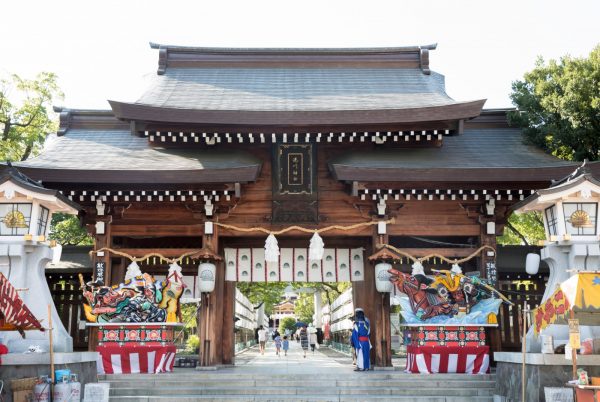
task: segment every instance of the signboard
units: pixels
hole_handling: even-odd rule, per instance
[[[297,222],[318,222],[318,197],[317,174],[316,144],[288,144],[278,143],[273,145],[273,157],[272,222],[299,223]]]
[[[105,279],[106,263],[103,261],[97,261],[95,262],[94,275],[94,281],[96,282],[100,282],[104,285]]]
[[[486,265],[486,277],[491,286],[495,286],[497,282],[497,270],[495,262],[487,262]]]
[[[109,400],[110,383],[87,383],[85,385],[84,402],[108,402]]]
[[[579,334],[579,323],[578,319],[570,319],[568,320],[569,330],[569,334]]]
[[[572,349],[579,349],[581,348],[579,328],[579,321],[576,319],[570,319],[568,320],[569,330],[569,344]]]

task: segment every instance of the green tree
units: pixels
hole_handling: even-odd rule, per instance
[[[540,212],[534,211],[535,212],[521,213],[522,214],[513,213],[509,218],[505,226],[503,235],[498,237],[497,240],[498,244],[505,245],[537,245],[539,241],[545,239],[545,234],[542,217]]]
[[[286,329],[288,329],[293,332],[297,329],[295,325],[296,321],[293,317],[285,317],[280,320],[280,324],[278,330],[280,334],[284,334]]]
[[[57,213],[52,215],[51,226],[51,230],[49,238],[55,240],[62,245],[93,245],[93,239],[81,225],[77,216],[61,213]]]
[[[294,312],[298,320],[307,323],[312,323],[313,319],[314,311],[314,295],[311,293],[300,293],[295,303]]]
[[[288,284],[283,282],[272,282],[268,283],[254,282],[238,282],[237,287],[254,305],[258,305],[263,302],[265,306],[265,311],[268,316],[272,313],[273,305],[280,303],[282,295],[284,294],[284,290]]]
[[[42,72],[32,80],[22,78],[15,74],[7,78],[0,78],[0,156],[1,160],[20,161],[27,159],[31,154],[35,154],[41,147],[48,133],[56,131],[57,123],[51,119],[51,107],[54,100],[62,99],[63,95],[56,82],[57,77],[54,73]]]
[[[323,305],[326,304],[330,304],[346,290],[351,287],[351,282],[341,282],[305,283],[298,282],[293,283],[293,287],[298,290],[304,289],[308,292],[300,292],[296,302],[294,312],[299,321],[303,321],[309,323],[313,321],[314,309],[314,293],[311,291],[320,291]]]
[[[511,100],[518,110],[509,114],[509,119],[512,124],[522,127],[529,142],[538,145],[548,152],[562,159],[582,161],[584,159],[599,160],[600,147],[600,45],[597,45],[587,58],[574,58],[567,55],[558,61],[554,60],[545,63],[543,59],[539,58],[534,69],[524,75],[524,79],[512,83]]]

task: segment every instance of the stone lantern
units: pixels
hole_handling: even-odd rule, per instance
[[[546,239],[545,246],[541,251],[541,259],[547,263],[550,273],[545,292],[541,303],[545,302],[556,289],[558,285],[566,280],[577,271],[594,271],[600,269],[600,232],[598,224],[598,214],[600,199],[600,182],[587,172],[584,163],[570,175],[559,181],[555,182],[547,189],[539,190],[515,206],[515,212],[539,211],[543,216]],[[559,340],[569,339],[567,325],[552,325],[544,330],[543,335],[550,335]],[[582,339],[600,336],[600,329],[580,326]],[[538,340],[534,339],[530,330],[527,341],[530,352],[539,352],[540,344]]]
[[[48,327],[48,305],[51,305],[54,346],[55,352],[72,352],[72,339],[62,324],[56,311],[44,273],[45,266],[53,259],[52,245],[47,239],[53,213],[58,212],[77,214],[80,207],[55,190],[45,188],[9,165],[0,176],[0,271],[15,288],[27,289],[20,292],[20,297],[44,327]],[[28,331],[24,340],[17,331],[0,332],[3,343],[7,345],[10,352],[21,353],[33,344],[39,346],[46,352],[49,348],[48,332]]]

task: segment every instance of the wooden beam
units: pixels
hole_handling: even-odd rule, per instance
[[[112,248],[118,251],[138,258],[150,253],[156,253],[161,255],[167,258],[172,258],[179,257],[184,254],[200,250],[200,248]],[[113,256],[118,257],[116,254]]]
[[[419,258],[427,255],[434,254],[438,254],[444,257],[451,258],[462,258],[470,255],[478,249],[476,248],[402,248],[401,251],[405,252],[410,255]]]
[[[112,236],[151,236],[155,237],[170,236],[202,236],[204,231],[204,224],[195,224],[191,225],[114,225],[112,228]]]

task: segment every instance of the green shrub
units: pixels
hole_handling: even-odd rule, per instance
[[[187,341],[187,345],[186,350],[187,351],[191,353],[195,353],[198,350],[200,341],[198,336],[196,335],[190,335]]]

